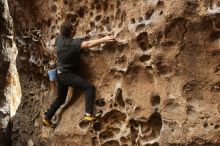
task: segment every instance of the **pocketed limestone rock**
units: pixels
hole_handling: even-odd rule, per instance
[[[9,15],[0,16],[1,22],[0,26],[6,31],[1,31],[1,41],[4,47],[0,48],[0,76],[4,78],[0,82],[2,89],[1,92],[3,106],[0,111],[4,111],[1,117],[8,123],[11,108],[14,114],[21,96],[21,103],[12,121],[12,130],[11,134],[13,145],[40,145],[44,146],[63,145],[86,146],[150,146],[199,145],[220,145],[219,124],[220,104],[219,55],[220,23],[219,19],[220,5],[218,0],[205,0],[201,1],[195,0],[117,0],[113,1],[105,0],[83,0],[79,1],[63,0],[37,0],[12,0],[9,4],[11,18],[6,21],[5,16],[9,17]],[[61,24],[64,20],[72,23],[77,37],[86,36],[97,38],[107,35],[112,35],[116,38],[117,42],[103,44],[95,48],[88,49],[82,52],[77,71],[82,76],[96,86],[96,98],[101,99],[103,103],[96,103],[95,111],[103,111],[102,117],[93,123],[85,124],[80,122],[84,115],[84,96],[81,91],[75,90],[70,94],[63,108],[61,108],[53,120],[58,124],[54,130],[41,125],[43,114],[55,99],[57,84],[49,82],[47,75],[49,69],[56,61],[55,49],[53,45]],[[18,50],[18,56],[15,64],[16,50],[13,40],[15,40]],[[12,31],[12,18],[14,25],[14,35]],[[8,100],[7,95],[14,98]],[[19,76],[16,72],[18,69]]]

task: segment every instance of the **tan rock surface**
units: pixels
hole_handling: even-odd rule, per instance
[[[10,127],[11,125],[10,118],[14,116],[20,103],[21,99],[21,90],[20,85],[19,78],[16,66],[16,59],[18,51],[14,41],[13,24],[13,20],[9,12],[9,8],[8,4],[6,0],[1,0],[0,3],[0,142],[2,145],[6,145],[10,144]]]
[[[188,145],[192,146],[197,145],[216,146],[220,145],[220,85],[219,70],[220,50],[219,46],[220,36],[220,1],[216,0],[109,0],[83,0],[79,1],[57,0],[40,0],[36,1],[26,0],[12,0],[9,4],[15,27],[16,37],[16,44],[18,48],[17,68],[19,73],[22,95],[22,100],[18,112],[13,119],[12,139],[15,146],[21,146],[25,145],[60,146],[66,145],[83,146],[163,146]],[[56,97],[56,84],[48,81],[47,76],[48,66],[56,61],[52,44],[59,30],[59,26],[65,19],[72,22],[76,31],[76,36],[84,36],[88,33],[96,34],[94,38],[109,34],[114,35],[119,42],[103,45],[84,52],[81,57],[82,61],[79,67],[79,73],[85,77],[96,86],[97,99],[104,98],[105,106],[96,108],[105,112],[99,122],[89,125],[79,122],[83,116],[84,106],[83,94],[75,90],[69,93],[69,100],[63,110],[58,113],[54,120],[58,124],[55,130],[41,126],[42,115]]]

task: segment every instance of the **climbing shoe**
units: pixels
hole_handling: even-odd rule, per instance
[[[96,114],[88,116],[89,115],[85,115],[84,119],[82,120],[90,122],[100,118],[102,114],[102,111],[100,111],[96,113]]]
[[[96,117],[92,115],[90,116],[85,115],[83,120],[86,121],[90,122],[96,120]]]
[[[50,120],[45,117],[44,118],[42,124],[45,126],[53,128],[55,128],[55,125],[50,121],[52,120]]]
[[[103,111],[100,111],[95,114],[96,119],[97,119],[101,118]]]

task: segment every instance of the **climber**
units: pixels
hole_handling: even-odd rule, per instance
[[[76,73],[76,68],[75,67],[77,63],[79,55],[81,49],[86,49],[100,45],[102,43],[115,41],[115,38],[112,36],[106,36],[102,38],[93,40],[84,41],[84,40],[79,38],[73,39],[74,34],[73,29],[71,23],[65,22],[61,25],[60,32],[60,33],[56,38],[55,45],[57,56],[58,61],[57,62],[57,80],[58,84],[57,93],[57,97],[50,107],[44,115],[43,121],[43,125],[48,126],[49,126],[53,128],[56,126],[51,122],[51,120],[55,113],[64,102],[65,102],[68,90],[68,86],[75,87],[81,89],[85,94],[85,115],[83,119],[84,120],[89,122],[95,120],[98,115],[100,114],[99,112],[95,114],[93,112],[93,105],[95,98],[95,89],[94,85],[93,85],[83,78]]]

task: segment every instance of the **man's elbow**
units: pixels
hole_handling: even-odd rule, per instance
[[[85,43],[84,41],[81,45],[81,49],[82,48],[86,49],[91,47],[90,43],[85,41]]]

